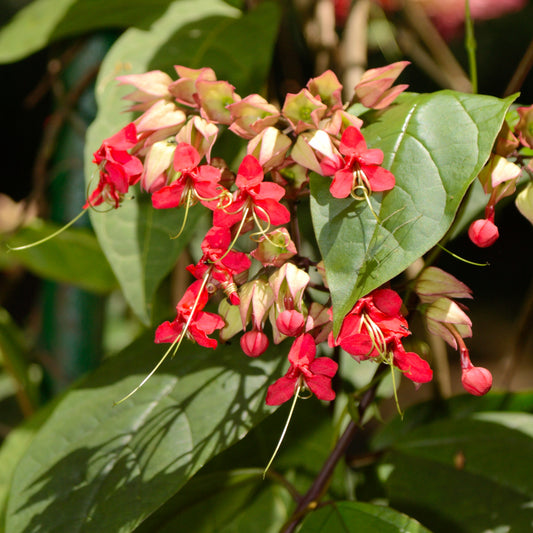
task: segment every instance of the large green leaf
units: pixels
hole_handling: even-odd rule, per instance
[[[94,235],[87,229],[71,228],[42,244],[37,246],[17,251],[0,251],[0,264],[21,264],[33,273],[41,277],[60,282],[68,283],[90,291],[99,292],[108,292],[117,287],[117,281]],[[12,247],[19,246],[35,242],[50,235],[60,228],[54,224],[36,220],[29,226],[23,228],[7,240],[7,244]]]
[[[533,522],[533,470],[531,466],[531,459],[533,452],[533,414],[505,412],[484,412],[457,419],[440,420],[420,427],[399,438],[385,458],[383,468],[385,483],[392,506],[415,517],[436,533],[441,532],[459,531],[463,533],[486,531],[529,531]]]
[[[329,504],[309,514],[304,521],[298,533],[346,533],[351,531],[361,533],[429,533],[429,530],[424,527],[417,521],[405,515],[387,507],[358,502],[344,501]]]
[[[369,146],[382,149],[385,157],[383,165],[394,173],[397,185],[389,193],[372,195],[373,207],[379,218],[378,223],[366,203],[348,199],[340,200],[333,198],[329,192],[330,179],[314,175],[311,180],[311,205],[314,229],[325,265],[333,303],[335,331],[339,329],[342,319],[359,298],[397,275],[437,243],[450,227],[463,196],[489,156],[494,141],[512,99],[501,100],[493,97],[463,94],[450,91],[443,91],[432,94],[407,94],[398,99],[398,103],[376,117],[364,131]]]
[[[130,531],[174,495],[207,460],[243,437],[267,413],[263,407],[266,387],[282,362],[281,358],[273,358],[274,348],[258,359],[245,358],[235,347],[225,346],[215,352],[187,343],[172,362],[166,363],[132,398],[113,408],[113,403],[134,388],[147,373],[161,352],[161,347],[155,346],[147,339],[141,339],[103,365],[94,375],[66,394],[30,445],[15,471],[7,513],[7,530],[11,532],[48,531],[121,532]],[[146,354],[154,355],[148,364]]]
[[[82,34],[95,29],[112,27],[123,28],[131,26],[145,27],[160,15],[173,0],[35,0],[26,7],[20,10],[7,25],[0,30],[0,62],[4,63],[16,61],[36,51],[61,38]]]
[[[512,411],[533,413],[533,392],[496,392],[492,391],[483,397],[475,397],[469,394],[458,395],[446,400],[439,398],[430,400],[416,404],[407,408],[402,417],[396,417],[385,425],[372,437],[372,446],[374,450],[385,450],[401,438],[405,437],[416,428],[437,420],[466,418],[483,411]]]
[[[150,533],[189,531],[196,533],[277,533],[288,517],[290,498],[285,488],[262,479],[262,469],[245,469],[211,473],[203,475],[199,472],[165,507],[165,513],[158,512],[142,524],[136,531]]]
[[[265,79],[277,26],[278,12],[273,3],[260,4],[259,8],[245,15],[220,0],[183,0],[171,5],[166,14],[153,24],[149,30],[129,29],[114,45],[104,61],[97,84],[99,115],[88,131],[86,155],[86,176],[89,183],[94,172],[91,155],[104,138],[109,137],[132,118],[131,114],[121,113],[120,97],[131,91],[131,87],[118,86],[115,76],[126,73],[139,73],[154,69],[172,70],[173,64],[183,64],[193,68],[207,66],[214,68],[220,79],[226,79],[245,91],[258,90]],[[145,324],[150,324],[150,309],[152,298],[161,280],[169,271],[183,247],[195,232],[194,216],[189,220],[185,230],[179,239],[171,240],[169,236],[177,233],[183,215],[181,210],[153,210],[146,196],[138,194],[134,200],[128,200],[118,209],[106,214],[92,213],[91,219],[101,245],[132,309]]]

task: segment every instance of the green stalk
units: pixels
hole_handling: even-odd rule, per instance
[[[478,89],[476,54],[477,45],[474,34],[473,22],[471,16],[469,0],[465,0],[465,48],[467,52],[469,63],[470,78],[472,87],[472,93],[477,95]]]

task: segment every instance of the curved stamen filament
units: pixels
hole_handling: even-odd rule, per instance
[[[175,236],[171,236],[170,239],[175,239],[179,238],[183,231],[185,227],[188,217],[188,215],[191,203],[192,189],[188,187],[185,205],[185,212],[183,220],[179,231]]]
[[[75,217],[65,225],[50,235],[32,243],[15,247],[10,247],[12,246],[6,245],[9,251],[18,251],[28,249],[37,246],[46,242],[50,240],[63,232],[71,226],[86,213],[86,210],[84,209]]]
[[[372,348],[369,353],[369,354],[375,349],[382,356],[385,354],[387,349],[385,337],[384,337],[383,333],[379,327],[368,315],[362,314],[361,318],[369,333],[372,343]]]
[[[223,199],[223,198],[227,197],[228,193],[227,191],[224,191],[217,195],[217,196],[209,198],[203,197],[195,190],[195,197],[200,201],[210,202]],[[232,202],[232,198],[228,204],[228,208]]]
[[[194,316],[203,291],[204,290],[211,273],[212,267],[210,267],[205,274],[197,296],[192,307],[188,318],[182,330],[166,351],[162,357],[149,374],[129,393],[121,399],[113,404],[114,406],[118,405],[128,399],[136,393],[154,374],[162,364],[171,352],[173,352],[172,356],[173,358],[180,346],[183,339],[186,335],[191,322]]]
[[[287,419],[279,440],[275,449],[270,459],[263,472],[263,479],[264,479],[278,452],[283,441],[290,422],[294,411],[297,400],[301,397],[300,392],[302,388],[301,379],[302,381],[301,375],[298,383]]]
[[[233,240],[226,251],[221,257],[217,259],[216,263],[220,263],[229,253],[232,249],[236,242],[246,222],[248,216],[248,212],[250,208],[248,204],[242,207],[244,208],[243,215],[236,233]]]
[[[370,194],[372,191],[369,180],[361,169],[354,172],[354,180],[350,196],[356,200],[359,201],[365,200],[377,222],[380,223],[379,217],[378,217],[373,208],[370,201]],[[356,194],[356,191],[362,192],[362,198],[360,194]]]
[[[259,231],[250,234],[250,238],[256,242],[259,242],[259,239],[256,239],[257,236],[262,236],[275,247],[277,245],[271,240],[267,234],[271,226],[270,222],[270,218],[267,212],[263,209],[256,205],[255,208],[262,211],[267,219],[266,223],[266,227],[263,226],[254,210],[252,212],[254,221]]]

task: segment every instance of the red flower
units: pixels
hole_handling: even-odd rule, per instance
[[[179,143],[175,149],[173,166],[175,171],[181,175],[169,185],[162,188],[152,194],[152,203],[155,209],[163,209],[181,206],[189,202],[191,204],[200,201],[206,208],[215,209],[221,192],[221,188],[218,183],[221,177],[221,169],[208,165],[198,166],[202,157],[193,146],[187,143]]]
[[[205,312],[201,311],[206,304],[209,296],[205,288],[202,288],[203,281],[199,280],[193,283],[187,290],[177,305],[177,315],[174,321],[170,322],[165,322],[157,328],[155,336],[155,343],[172,343],[181,335],[186,334],[189,339],[194,341],[202,346],[210,348],[216,348],[217,341],[207,336],[225,325],[221,317],[213,313]],[[189,324],[186,330],[184,329],[188,321]]]
[[[316,347],[313,337],[306,333],[296,338],[288,354],[288,358],[291,364],[286,374],[268,387],[266,401],[267,405],[279,405],[289,400],[294,394],[299,386],[304,385],[320,399],[330,401],[335,398],[335,393],[331,387],[331,381],[337,370],[338,364],[328,357],[320,357],[316,359]]]
[[[290,219],[289,211],[279,201],[284,195],[285,191],[283,187],[277,184],[269,182],[263,182],[264,176],[263,170],[257,159],[251,155],[246,155],[239,168],[235,183],[238,188],[233,201],[230,206],[224,209],[217,209],[214,213],[214,225],[229,228],[241,221],[244,217],[248,218],[251,214],[248,210],[252,210],[255,215],[269,224],[278,225],[287,223]]]
[[[187,270],[197,278],[201,280],[209,269],[210,271],[210,277],[207,283],[208,288],[210,283],[220,287],[225,290],[232,304],[237,305],[240,303],[238,295],[234,283],[233,276],[249,269],[251,265],[251,261],[245,253],[228,250],[231,243],[231,233],[229,229],[214,226],[207,233],[201,245],[203,255],[199,262],[195,265],[188,265]]]
[[[119,205],[123,196],[128,190],[129,186],[134,185],[139,180],[143,170],[143,166],[140,160],[127,151],[137,145],[137,134],[135,125],[130,123],[116,134],[102,142],[101,146],[93,155],[93,162],[100,166],[99,183],[85,204],[84,209],[90,206],[97,206],[105,201],[112,204],[116,209]]]
[[[406,377],[417,383],[424,383],[432,380],[432,371],[427,362],[419,357],[416,353],[405,351],[400,339],[410,334],[407,326],[407,322],[401,313],[402,301],[396,292],[390,289],[377,289],[359,300],[344,320],[337,338],[329,337],[329,345],[334,346],[340,346],[358,361],[374,358],[392,364],[401,370]]]
[[[330,189],[331,194],[336,198],[345,198],[355,193],[357,189],[363,188],[367,193],[391,190],[395,184],[394,174],[380,166],[383,161],[383,152],[378,149],[368,149],[364,138],[359,129],[354,126],[349,126],[342,135],[339,150],[344,157],[343,163],[327,158],[320,164],[324,175],[331,175],[334,170],[334,177]]]

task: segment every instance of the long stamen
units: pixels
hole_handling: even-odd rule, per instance
[[[243,212],[243,216],[240,223],[234,238],[233,240],[226,251],[217,261],[217,263],[220,263],[229,253],[232,249],[236,242],[245,223],[247,218],[249,209],[250,209],[248,205],[246,205]]]
[[[171,236],[170,239],[175,239],[179,238],[183,231],[185,227],[191,203],[191,198],[192,192],[191,188],[188,188],[186,200],[185,212],[183,221],[179,231],[175,236]]]
[[[370,199],[369,193],[372,190],[368,179],[362,170],[360,169],[354,172],[354,184],[350,193],[351,197],[358,201],[365,200],[370,210],[378,223],[381,223],[371,204]],[[363,197],[357,194],[356,195],[356,191],[362,192]]]
[[[84,209],[73,219],[61,228],[56,231],[50,235],[32,243],[20,246],[14,247],[7,245],[8,250],[13,251],[18,251],[28,249],[37,246],[46,242],[50,240],[63,232],[71,226],[79,219],[85,214],[86,210]]]
[[[123,402],[135,394],[152,376],[162,364],[171,352],[173,352],[173,358],[180,346],[183,339],[186,335],[189,327],[198,305],[202,293],[206,285],[211,273],[212,267],[207,270],[201,286],[190,313],[185,325],[181,332],[172,343],[159,361],[148,375],[142,380],[140,384],[124,397],[120,400],[114,403],[113,406],[116,406]]]
[[[259,231],[255,232],[250,235],[250,238],[258,243],[259,240],[253,237],[259,236],[263,236],[268,242],[274,246],[277,246],[269,237],[267,233],[271,227],[270,218],[267,212],[259,206],[255,206],[255,208],[263,212],[267,219],[266,224],[267,224],[266,228],[262,226],[258,216],[256,215],[255,211],[252,211],[254,221],[259,230]]]
[[[300,391],[303,385],[299,384],[295,393],[293,399],[289,413],[284,427],[275,449],[270,459],[263,472],[263,479],[264,479],[278,452],[283,441],[294,411],[296,403],[299,397]]]

